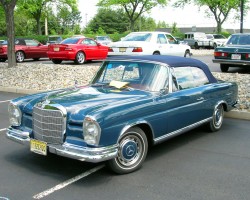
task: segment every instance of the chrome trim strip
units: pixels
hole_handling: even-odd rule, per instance
[[[118,146],[117,144],[105,147],[96,148],[84,147],[79,146],[75,145],[66,142],[62,145],[58,144],[47,144],[49,152],[58,155],[82,161],[92,162],[95,163],[105,161],[116,157],[118,153]],[[6,136],[9,139],[14,141],[25,145],[28,146],[30,145],[30,139],[29,134],[28,132],[24,132],[14,129],[10,127],[10,128],[7,129]]]
[[[213,59],[213,61],[212,59],[213,63],[219,63],[226,64],[237,65],[241,64],[242,65],[250,65],[250,61],[244,60],[235,60],[221,59]]]
[[[180,129],[175,131],[159,137],[154,139],[154,144],[157,144],[169,139],[175,136],[179,135],[195,128],[196,127],[200,126],[200,125],[210,121],[212,120],[212,117],[205,119],[196,123]]]
[[[8,129],[7,127],[6,137],[9,138],[9,139],[22,144],[29,144],[30,140],[29,132],[26,132],[14,129],[10,127]]]

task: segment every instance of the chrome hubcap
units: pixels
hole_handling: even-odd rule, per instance
[[[118,154],[117,161],[121,165],[125,167],[128,167],[135,164],[136,163],[141,159],[143,155],[144,147],[142,139],[139,136],[135,135],[129,135],[125,137],[124,137],[120,143],[120,146]]]
[[[77,59],[79,63],[83,63],[85,58],[84,59],[84,54],[82,53],[78,53],[77,55]]]
[[[24,60],[24,56],[23,53],[19,52],[17,52],[16,57],[16,58],[18,62],[22,62]]]
[[[216,127],[220,127],[222,123],[223,119],[224,112],[223,109],[222,105],[218,105],[220,106],[217,106],[214,112],[214,124]]]

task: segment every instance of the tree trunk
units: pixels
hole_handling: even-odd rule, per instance
[[[37,27],[37,33],[38,35],[42,35],[41,26],[40,22],[40,18],[38,18],[36,19]]]
[[[4,8],[5,14],[6,23],[7,29],[8,53],[8,67],[13,67],[17,65],[16,63],[15,48],[15,35],[14,18],[14,10],[16,3],[17,0],[12,0],[7,2],[3,0],[0,1],[1,2]]]
[[[221,33],[222,29],[222,23],[219,21],[217,21],[217,33]]]

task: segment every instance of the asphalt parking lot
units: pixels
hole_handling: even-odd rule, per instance
[[[239,200],[249,200],[249,195],[250,175],[249,171],[250,159],[250,130],[249,121],[230,119],[226,117],[221,131],[214,133],[207,132],[203,127],[199,128],[163,143],[150,149],[148,156],[143,166],[140,170],[130,174],[124,175],[117,175],[109,171],[102,163],[98,164],[93,164],[81,162],[52,155],[45,157],[32,153],[26,147],[8,140],[5,136],[5,130],[8,126],[8,117],[7,110],[8,100],[20,95],[15,94],[0,92],[0,181],[1,185],[0,190],[0,197],[4,197],[11,200],[48,199],[75,200],[85,199],[92,200],[101,199],[105,200],[116,199],[126,200],[137,199],[149,200],[153,199],[186,200]]]

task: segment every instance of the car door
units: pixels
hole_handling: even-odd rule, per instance
[[[171,55],[180,56],[184,56],[185,52],[182,47],[182,46],[178,44],[178,43],[174,38],[174,37],[168,34],[158,34],[157,38],[157,42],[161,55]]]
[[[98,59],[100,56],[100,52],[98,51],[99,49],[97,43],[93,40],[88,38],[84,38],[86,39],[83,39],[82,43],[84,47],[83,51],[85,52],[87,59]]]
[[[25,39],[26,46],[26,50],[25,53],[27,58],[36,58],[47,57],[48,46],[47,45],[43,45],[37,41],[32,39]]]
[[[168,137],[168,135],[174,135],[175,133],[182,132],[182,130],[186,130],[209,119],[212,115],[212,109],[210,103],[210,96],[212,95],[207,92],[209,87],[207,84],[208,80],[206,76],[201,69],[197,68],[191,70],[190,67],[179,67],[175,72],[175,73],[170,80],[169,87],[170,88],[169,93],[159,97],[157,100],[157,104],[160,108],[161,112],[157,115],[159,126],[155,126],[156,128],[155,132],[156,140],[160,140],[160,138]],[[165,128],[165,134],[162,130],[162,124]],[[200,76],[197,80],[193,74]],[[201,77],[199,74],[203,74]]]
[[[195,67],[180,67],[174,69],[174,76],[173,80],[177,79],[173,87],[173,92],[169,94],[167,100],[167,104],[171,105],[171,108],[169,112],[168,127],[168,132],[172,132],[183,128],[188,127],[201,122],[211,117],[211,109],[209,106],[210,99],[209,94],[207,91],[209,86],[208,85],[209,81],[207,77],[203,71],[199,68]]]

